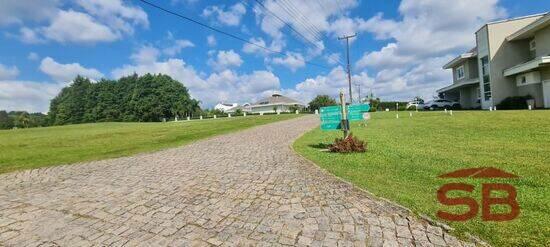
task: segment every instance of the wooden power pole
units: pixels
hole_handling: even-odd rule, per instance
[[[341,37],[338,37],[339,40],[346,40],[346,44],[347,62],[347,69],[349,88],[349,94],[350,104],[354,103],[353,102],[352,92],[351,73],[350,63],[349,46],[349,39],[358,36],[355,34],[353,35],[345,35]]]

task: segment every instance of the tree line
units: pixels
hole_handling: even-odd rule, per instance
[[[103,79],[97,82],[92,82],[86,78],[78,76],[74,79],[73,83],[62,89],[58,95],[51,101],[48,115],[36,113],[30,114],[26,112],[0,112],[0,128],[29,127],[99,122],[157,122],[166,119],[172,119],[177,116],[181,117],[197,115],[202,111],[199,105],[199,101],[192,98],[184,85],[168,76],[160,74],[156,75],[148,74],[141,76],[135,74],[115,80]],[[36,120],[40,115],[40,121]]]
[[[22,128],[41,127],[45,126],[49,126],[49,122],[47,115],[40,113],[29,113],[25,111],[12,111],[8,112],[3,109],[0,113],[0,129]]]

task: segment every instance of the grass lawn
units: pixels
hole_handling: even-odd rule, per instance
[[[550,246],[550,111],[455,111],[453,117],[442,112],[416,112],[411,119],[408,112],[401,112],[398,120],[394,113],[381,112],[373,113],[367,127],[362,127],[356,123],[352,124],[352,133],[368,143],[368,152],[360,154],[338,154],[323,152],[318,148],[331,142],[337,137],[341,137],[341,132],[326,132],[316,129],[306,134],[294,143],[295,150],[330,172],[378,195],[396,202],[409,208],[419,214],[424,214],[436,220],[436,212],[440,209],[462,213],[467,211],[466,207],[451,207],[440,205],[436,197],[436,192],[441,185],[450,182],[463,182],[477,186],[472,195],[480,202],[481,182],[501,182],[513,184],[518,192],[518,199],[521,209],[520,217],[508,222],[484,222],[480,220],[481,208],[477,217],[467,222],[445,222],[456,229],[458,236],[469,232],[496,246]],[[436,176],[460,169],[487,166],[495,167],[519,175],[519,179],[444,179]],[[491,207],[497,211],[508,211],[507,206]],[[448,194],[453,197],[466,194]],[[498,193],[492,196],[506,196]]]
[[[0,173],[33,168],[125,156],[143,152],[153,151],[181,145],[200,139],[277,121],[290,119],[299,116],[294,114],[253,116],[203,120],[199,120],[163,123],[106,123],[84,124],[39,128],[11,130],[0,130]]]

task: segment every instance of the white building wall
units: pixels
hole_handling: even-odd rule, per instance
[[[526,62],[532,59],[528,47],[528,40],[512,42],[505,41],[507,37],[539,19],[541,16],[521,18],[515,20],[497,23],[488,25],[489,44],[491,75],[491,83],[493,104],[496,105],[506,98],[512,96],[520,96],[515,78],[511,77],[505,77],[503,71],[518,64]]]
[[[486,92],[484,88],[484,79],[481,59],[486,56],[489,57],[489,49],[488,32],[488,28],[489,27],[485,26],[476,32],[476,38],[478,57],[478,68],[480,80],[480,84],[479,84],[481,92],[481,106],[483,109],[487,109],[493,105],[491,99],[486,100],[484,96]]]

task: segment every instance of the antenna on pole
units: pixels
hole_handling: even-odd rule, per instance
[[[338,40],[346,40],[346,45],[347,63],[347,69],[349,89],[349,94],[350,104],[354,103],[353,102],[352,90],[351,79],[350,57],[349,54],[349,39],[357,36],[357,34],[352,34],[354,35],[345,35],[341,37],[338,37]]]

